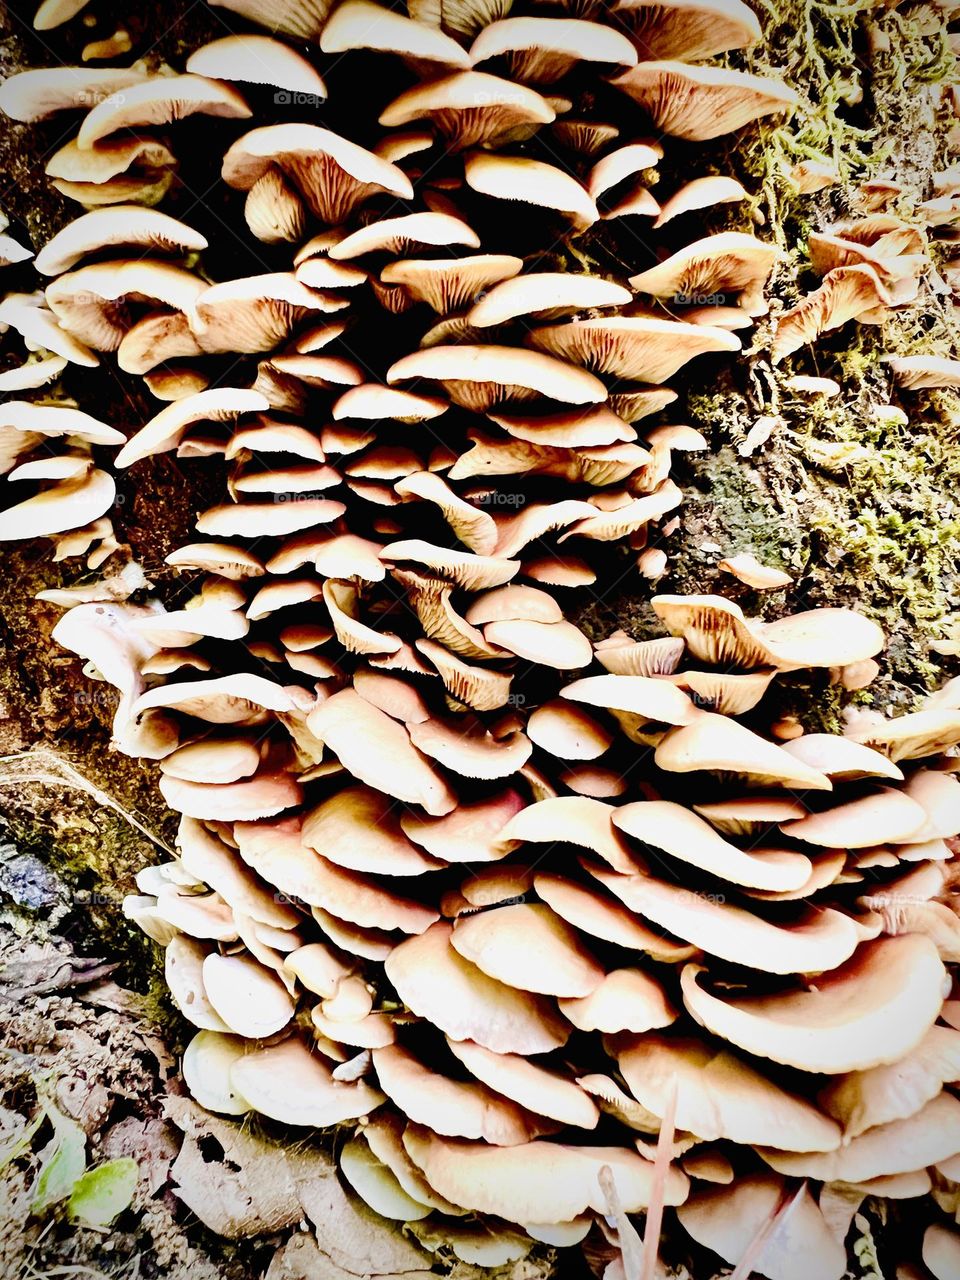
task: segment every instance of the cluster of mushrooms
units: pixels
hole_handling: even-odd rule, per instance
[[[109,585],[52,593],[67,609],[53,634],[118,691],[115,747],[159,764],[164,800],[182,815],[176,860],[143,869],[125,912],[164,948],[169,991],[196,1033],[183,1058],[185,1085],[205,1108],[306,1130],[338,1126],[338,1166],[352,1191],[423,1244],[487,1267],[522,1259],[534,1246],[579,1247],[607,1280],[653,1280],[661,1231],[772,1280],[840,1280],[849,1225],[867,1195],[926,1200],[922,1275],[956,1279],[960,1237],[949,1225],[960,1193],[960,1003],[948,967],[960,960],[960,922],[950,903],[954,839],[960,830],[960,692],[950,684],[913,715],[861,717],[843,737],[770,724],[760,704],[773,680],[813,667],[853,690],[871,682],[884,635],[850,610],[816,610],[761,624],[718,596],[654,596],[662,638],[591,637],[568,615],[618,581],[661,577],[682,491],[670,476],[672,452],[707,444],[692,427],[660,420],[677,395],[665,383],[696,356],[732,357],[758,315],[778,250],[745,232],[724,232],[654,255],[661,228],[712,204],[749,198],[735,179],[707,173],[658,202],[650,190],[666,136],[699,144],[794,105],[791,89],[707,61],[759,39],[759,22],[740,0],[520,6],[505,0],[409,0],[407,13],[362,0],[235,0],[225,7],[286,37],[233,34],[191,53],[184,71],[77,67],[23,72],[0,85],[0,109],[19,121],[87,107],[78,132],[47,164],[56,188],[87,209],[37,252],[38,292],[6,294],[0,318],[33,355],[2,375],[0,415],[0,468],[31,494],[0,513],[0,538],[52,537],[58,558],[81,555],[96,569],[115,553],[113,473],[163,453],[226,463],[226,500],[198,516],[198,540],[168,555],[186,596],[176,610]],[[909,301],[925,261],[921,237],[881,210],[818,237],[815,261],[825,285],[778,321],[772,355],[779,360],[823,330]],[[201,266],[206,237],[155,206],[176,190],[177,150],[211,116],[238,123],[222,160],[222,184],[240,194],[250,242],[286,254],[287,269],[210,282]],[[400,61],[407,88],[377,107],[380,133],[370,148],[325,127],[319,58]],[[51,391],[71,364],[93,368],[107,358],[166,403],[129,438]],[[622,222],[643,270],[615,279],[590,256],[591,227]],[[785,575],[740,557],[725,566],[760,590],[784,585]],[[268,89],[282,120],[250,128],[249,95]],[[950,374],[914,361],[893,373],[907,387]],[[537,231],[534,251],[512,252],[527,217]],[[44,26],[79,10],[46,0]],[[0,236],[6,262],[30,252]],[[642,1248],[628,1215],[645,1214]],[[617,124],[596,112],[615,97]]]

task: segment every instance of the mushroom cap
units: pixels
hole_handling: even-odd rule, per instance
[[[599,722],[580,708],[558,700],[543,704],[532,713],[527,724],[527,734],[536,745],[563,760],[593,760],[603,755],[612,744],[613,735]]]
[[[464,728],[458,724],[432,719],[420,724],[411,724],[407,726],[411,741],[418,750],[455,773],[467,778],[494,779],[510,776],[522,768],[531,754],[532,746],[522,731],[515,731],[503,739],[496,738],[477,723]]]
[[[249,1039],[263,1038],[275,1034],[286,1026],[294,1013],[294,1004],[289,993],[276,975],[248,955],[220,955],[213,952],[204,959],[202,970],[203,984],[208,1000],[218,1015],[232,1031]]]
[[[581,1031],[600,1031],[605,1033],[642,1032],[667,1026],[676,1020],[677,1014],[659,981],[644,971],[633,968],[621,968],[607,973],[598,987],[586,997],[564,998],[558,1002],[561,1013]]]
[[[495,199],[514,200],[556,210],[566,215],[578,230],[584,230],[595,222],[599,216],[595,204],[584,187],[572,176],[555,166],[526,157],[509,156],[499,153],[478,151],[469,154],[464,161],[464,172],[467,183],[473,190]]]
[[[411,297],[417,301],[424,302],[440,315],[447,315],[460,309],[491,286],[518,273],[523,267],[522,259],[509,255],[477,254],[467,257],[444,259],[401,259],[388,264],[381,273],[380,279],[383,283],[403,286]]]
[[[375,221],[350,233],[329,249],[329,256],[336,260],[352,259],[376,252],[397,253],[405,252],[414,245],[439,247],[464,246],[476,249],[480,247],[479,236],[461,219],[449,214],[430,211],[403,215]]]
[[[320,40],[320,47],[326,53],[339,53],[356,49],[370,49],[394,54],[420,62],[431,63],[466,69],[471,65],[470,57],[460,45],[436,26],[417,21],[367,0],[347,0],[338,6],[325,24]]]
[[[943,752],[960,742],[960,711],[933,706],[883,722],[850,729],[845,736],[883,752],[893,761],[921,758]]]
[[[91,102],[99,103],[116,93],[127,90],[146,81],[145,72],[133,69],[59,66],[29,70],[7,77],[0,86],[0,110],[11,119],[23,122],[41,120],[61,110],[90,106]]]
[[[360,781],[408,803],[420,804],[435,817],[449,812],[455,807],[456,799],[443,777],[413,744],[406,729],[352,690],[346,689],[335,694],[319,705],[308,717],[309,729],[333,751],[348,770]]]
[[[166,946],[164,956],[164,976],[175,1004],[187,1020],[198,1028],[223,1033],[230,1031],[227,1025],[214,1010],[206,996],[202,976],[202,966],[208,952],[204,944],[183,934],[175,934]]]
[[[364,786],[345,787],[320,803],[305,816],[302,834],[303,842],[331,862],[351,870],[397,876],[416,875],[441,868],[444,864],[421,852],[403,833],[395,805],[389,797]]]
[[[755,13],[741,0],[621,0],[617,7],[617,14],[626,25],[643,60],[676,58],[686,62],[692,62],[753,44],[761,37],[761,28]]]
[[[484,637],[489,643],[502,648],[528,661],[560,670],[573,670],[586,667],[592,659],[592,648],[588,639],[574,624],[564,620],[557,622],[542,622],[525,618],[489,622],[484,628]]]
[[[941,1092],[914,1115],[872,1128],[841,1147],[822,1152],[788,1152],[782,1149],[760,1148],[759,1155],[775,1170],[788,1176],[811,1177],[822,1181],[863,1182],[874,1178],[913,1172],[936,1164],[960,1152],[960,1101],[947,1092]]]
[[[45,289],[46,302],[62,328],[98,350],[117,350],[133,324],[131,305],[160,303],[181,313],[192,306],[203,289],[203,282],[191,272],[159,260],[144,259],[106,262],[81,267],[52,281]]]
[[[939,1223],[932,1223],[924,1233],[922,1248],[922,1259],[925,1266],[937,1280],[948,1280],[960,1273],[960,1234]]]
[[[576,931],[544,903],[496,906],[498,907],[457,918],[451,939],[453,949],[489,976],[511,987],[542,994],[573,998],[590,995],[603,980],[603,970],[585,947]]]
[[[393,383],[415,378],[422,378],[443,383],[454,402],[464,407],[484,410],[503,400],[517,397],[526,399],[541,395],[568,404],[601,403],[606,397],[606,389],[598,379],[586,372],[551,356],[512,347],[464,344],[460,346],[438,346],[414,352],[396,362],[388,371],[387,382]]]
[[[931,940],[916,933],[864,943],[848,962],[819,979],[814,987],[765,996],[712,995],[698,980],[703,968],[688,964],[682,976],[684,1000],[691,1015],[708,1030],[755,1055],[807,1071],[838,1074],[895,1062],[913,1050],[936,1020],[942,1003],[946,972]]]
[[[242,859],[265,880],[287,897],[325,909],[345,926],[345,934],[333,939],[346,950],[349,946],[344,939],[351,925],[364,930],[398,930],[404,933],[422,932],[438,919],[437,913],[419,903],[400,896],[390,887],[367,876],[341,868],[321,857],[303,843],[297,819],[250,823],[236,823],[234,831]]]
[[[960,1076],[960,1033],[950,1027],[936,1025],[931,1027],[912,1050],[889,1064],[849,1073],[832,1080],[820,1093],[819,1100],[822,1107],[842,1124],[846,1138],[854,1138],[874,1127],[914,1115],[942,1090],[943,1084],[955,1082]]]
[[[0,541],[20,541],[41,537],[47,537],[91,524],[112,508],[116,494],[116,483],[108,472],[90,468],[79,477],[56,483],[32,497],[0,511]]]
[[[339,1154],[338,1166],[342,1175],[364,1203],[382,1217],[404,1222],[417,1222],[430,1214],[431,1206],[417,1201],[407,1193],[389,1168],[377,1158],[363,1136],[359,1136],[345,1143]]]
[[[763,297],[763,287],[774,265],[782,256],[777,247],[740,232],[723,232],[707,236],[681,249],[659,264],[630,278],[631,288],[656,297],[695,299],[701,295],[730,294],[743,295],[743,304],[752,315],[767,309]]]
[[[178,748],[161,762],[161,772],[185,781],[218,784],[234,782],[254,774],[260,763],[260,753],[254,741],[245,736],[205,738]]]
[[[557,272],[531,272],[497,284],[487,290],[466,315],[469,325],[481,328],[497,326],[521,316],[549,314],[553,315],[589,309],[625,306],[634,300],[632,293],[621,285],[597,276]]]
[[[222,1033],[216,1029],[205,1028],[192,1037],[185,1050],[181,1067],[184,1080],[191,1095],[200,1105],[215,1113],[227,1115],[243,1115],[253,1109],[233,1085],[231,1077],[232,1066],[247,1052],[248,1046],[241,1037]]]
[[[695,949],[686,944],[673,941],[661,931],[651,929],[620,902],[592,885],[581,885],[561,875],[537,874],[534,880],[534,887],[539,897],[548,903],[555,912],[581,932],[627,949],[642,951],[661,961],[673,962],[688,959]]]
[[[636,1212],[648,1206],[654,1191],[654,1165],[627,1148],[574,1146],[540,1140],[513,1147],[497,1147],[460,1140],[444,1140],[417,1126],[404,1133],[404,1146],[436,1192],[466,1208],[516,1221],[547,1224],[570,1221],[590,1209],[602,1214],[608,1210],[597,1177],[604,1164],[610,1168],[625,1212]],[[667,1205],[681,1204],[688,1191],[688,1180],[679,1170],[669,1169],[663,1194]]]
[[[807,295],[793,308],[781,314],[778,318],[771,349],[771,361],[777,363],[803,346],[813,342],[823,333],[838,328],[849,321],[890,305],[894,301],[871,266],[863,264],[836,268],[830,271],[818,289]]]
[[[509,56],[512,72],[521,80],[549,83],[561,78],[573,63],[581,60],[624,66],[636,65],[637,53],[630,39],[612,27],[600,23],[574,18],[507,17],[486,25],[475,38],[470,50],[470,60],[476,65],[494,58]]]
[[[652,599],[654,610],[672,633],[683,637],[693,657],[713,665],[744,668],[771,666],[781,670],[826,666],[843,666],[872,657],[884,647],[885,639],[882,631],[874,621],[852,610],[827,608],[800,612],[767,624],[746,618],[736,603],[717,596],[691,596],[659,595]]]
[[[636,1100],[655,1116],[665,1116],[672,1088],[676,1089],[676,1126],[710,1142],[723,1138],[744,1145],[760,1144],[772,1133],[784,1152],[834,1152],[840,1144],[840,1127],[806,1100],[782,1088],[750,1066],[746,1060],[695,1038],[650,1033],[640,1036],[619,1036],[613,1043],[620,1070]],[[807,1159],[830,1158],[803,1156]]]
[[[738,202],[748,198],[747,190],[735,179],[720,175],[712,175],[694,179],[680,187],[661,207],[661,212],[653,225],[654,229],[658,229],[676,217],[691,211],[702,209],[721,203]]]
[[[599,1118],[599,1111],[584,1090],[572,1080],[518,1055],[496,1053],[472,1041],[457,1041],[447,1038],[450,1050],[469,1072],[489,1088],[539,1115],[544,1115],[560,1123],[587,1129],[595,1128]]]
[[[809,733],[783,744],[783,749],[800,760],[823,773],[834,781],[848,781],[874,777],[880,777],[900,781],[904,780],[902,771],[884,755],[846,737],[824,733]]]
[[[533,330],[525,341],[544,351],[618,378],[659,383],[670,377],[688,361],[701,354],[712,351],[738,351],[742,345],[736,335],[718,328],[644,316],[573,320],[569,323],[546,326]]]
[[[694,892],[646,875],[619,875],[590,866],[588,871],[633,911],[705,951],[736,964],[770,973],[822,973],[838,967],[851,957],[861,940],[854,920],[832,909],[806,910],[787,923],[773,923],[749,910],[731,903],[721,895]]]
[[[741,798],[693,806],[697,812],[719,830],[730,835],[750,835],[763,828],[802,817],[805,812],[804,806],[794,798],[774,796],[746,796]]]
[[[507,986],[487,975],[463,957],[451,946],[453,927],[441,921],[416,938],[408,939],[393,950],[385,962],[386,973],[404,1004],[419,1017],[423,1017],[455,1040],[473,1040],[494,1052],[525,1054],[546,1053],[564,1044],[570,1031],[547,998]]]
[[[377,190],[408,199],[412,197],[412,186],[402,170],[367,150],[331,131],[315,125],[291,123],[259,127],[249,132],[233,143],[223,159],[222,176],[227,185],[247,191],[274,165],[294,180],[314,214],[328,222],[338,222],[360,200]]]
[[[501,829],[498,839],[501,847],[510,851],[520,843],[568,843],[588,849],[602,857],[615,871],[630,874],[637,870],[637,863],[626,842],[613,825],[614,807],[596,799],[580,796],[561,796],[543,799],[521,809]]]
[[[625,714],[642,722],[646,721],[669,725],[687,725],[696,717],[696,709],[688,696],[672,684],[652,676],[606,674],[586,677],[576,681],[561,690],[561,697],[574,702]]]
[[[714,66],[689,66],[681,61],[641,61],[611,82],[623,90],[647,112],[659,131],[689,140],[704,141],[732,132],[764,115],[791,111],[799,100],[796,92],[782,82]]]
[[[202,250],[208,246],[206,238],[183,223],[159,211],[136,205],[116,205],[87,213],[69,223],[43,246],[34,262],[37,270],[47,275],[58,275],[67,270],[88,253],[116,245],[139,245],[149,250],[183,253]]]
[[[102,139],[123,129],[167,124],[195,113],[231,118],[247,118],[252,113],[241,95],[225,83],[200,76],[185,74],[170,77],[156,76],[127,86],[102,101],[91,109],[80,126],[76,141],[81,149],[89,148]]]
[[[718,1254],[731,1265],[736,1265],[749,1256],[749,1270],[773,1280],[805,1280],[815,1274],[819,1280],[841,1280],[846,1270],[846,1251],[829,1226],[808,1188],[802,1186],[795,1201],[780,1213],[772,1230],[768,1226],[781,1206],[787,1203],[784,1180],[768,1175],[754,1174],[738,1180],[732,1187],[711,1188],[697,1192],[677,1211],[681,1224],[698,1243]],[[754,1251],[753,1242],[763,1233],[760,1251]]]
[[[450,863],[495,862],[506,856],[510,849],[499,841],[503,825],[524,808],[524,801],[517,791],[507,789],[480,801],[460,803],[451,813],[441,817],[423,816],[407,812],[400,814],[400,825],[405,835],[434,858]]]
[[[380,1086],[394,1104],[412,1123],[427,1126],[432,1132],[450,1137],[477,1139],[493,1145],[516,1146],[551,1130],[551,1126],[479,1083],[458,1081],[432,1069],[405,1048],[395,1044],[373,1050],[373,1063]]]
[[[491,144],[519,132],[528,136],[541,125],[551,123],[555,118],[555,110],[541,95],[525,86],[481,72],[461,71],[442,78],[417,85],[401,94],[380,113],[379,124],[389,127],[400,126],[428,117],[458,150],[481,143]]]
[[[753,852],[741,850],[721,837],[709,823],[681,805],[666,801],[638,801],[616,809],[612,818],[615,827],[643,844],[645,850],[659,851],[721,879],[750,888],[781,892],[800,888],[811,875],[811,862],[805,855],[785,850],[764,849]]]
[[[781,831],[792,838],[824,847],[868,848],[875,845],[909,839],[925,826],[926,811],[904,791],[882,788],[845,803],[782,825]]]
[[[669,730],[656,748],[655,760],[659,767],[669,772],[711,771],[742,776],[759,785],[777,785],[810,790],[830,790],[832,785],[827,777],[728,717],[710,712],[699,712],[688,725]]]
[[[279,41],[264,35],[244,34],[227,36],[209,42],[193,52],[185,63],[188,72],[218,80],[236,81],[273,86],[297,94],[305,94],[322,101],[326,96],[326,87],[322,78],[301,54]]]
[[[231,1082],[240,1090],[250,1094],[250,1106],[260,1113],[285,1124],[314,1128],[326,1128],[363,1117],[374,1110],[384,1101],[383,1095],[363,1080],[347,1083],[335,1080],[328,1065],[299,1038],[293,1037],[278,1044],[250,1052],[236,1062],[231,1072]]]
[[[204,390],[174,401],[166,406],[127,441],[116,457],[115,464],[122,468],[148,457],[177,448],[194,425],[201,422],[222,422],[237,418],[247,413],[261,412],[269,408],[269,402],[258,392],[247,389],[217,387]]]

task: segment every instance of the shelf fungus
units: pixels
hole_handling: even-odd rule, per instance
[[[547,1246],[617,1263],[630,1252],[630,1215],[663,1224],[664,1247],[777,1280],[840,1280],[846,1260],[834,1227],[845,1195],[931,1195],[932,1176],[955,1203],[960,1167],[957,871],[960,715],[950,691],[907,715],[861,719],[841,734],[815,731],[770,705],[793,672],[860,689],[877,675],[885,635],[864,611],[769,606],[763,621],[718,595],[655,594],[644,633],[607,630],[579,607],[629,574],[645,597],[666,568],[683,492],[671,472],[675,454],[710,447],[703,434],[675,418],[673,380],[740,359],[742,330],[767,313],[778,248],[753,234],[698,231],[696,212],[753,195],[731,177],[697,171],[701,147],[660,207],[648,188],[675,139],[699,143],[792,111],[797,95],[782,83],[705,61],[758,40],[758,20],[740,0],[622,0],[616,5],[411,0],[393,10],[366,0],[227,0],[222,6],[268,33],[227,36],[188,53],[182,68],[35,69],[0,85],[0,109],[20,122],[85,111],[47,165],[49,180],[87,211],[10,266],[34,283],[0,301],[0,321],[32,355],[0,385],[0,469],[7,483],[0,539],[44,538],[94,569],[118,548],[116,486],[148,490],[163,454],[206,472],[204,509],[165,560],[177,597],[152,598],[141,575],[46,594],[65,609],[53,636],[112,691],[114,747],[158,765],[161,795],[181,816],[175,857],[142,871],[124,911],[163,949],[170,996],[194,1031],[181,1065],[187,1091],[221,1117],[262,1116],[303,1145],[335,1125],[343,1198],[407,1228],[403,1246],[429,1271],[440,1248],[471,1264],[505,1266]],[[873,322],[904,301],[926,262],[926,235],[881,209],[810,237],[820,288],[772,322],[774,361],[854,317]],[[71,401],[116,366],[160,401],[120,432]],[[903,391],[958,386],[956,359],[895,355],[885,367]],[[196,217],[167,197],[200,132],[217,148]],[[751,591],[790,590],[789,574],[733,546],[720,567]],[[923,1265],[937,1278],[957,1275],[957,1232],[935,1220],[922,1240]],[[644,243],[629,262],[588,251],[600,223],[625,230],[640,217]],[[230,276],[217,240],[223,218],[255,269]],[[790,394],[832,394],[837,385],[797,374]],[[351,117],[354,67],[363,82],[364,110]]]

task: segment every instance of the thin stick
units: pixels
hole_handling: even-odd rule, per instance
[[[777,1228],[783,1225],[803,1195],[805,1184],[803,1182],[793,1195],[789,1197],[789,1186],[785,1185],[781,1196],[748,1245],[729,1280],[749,1280],[754,1264]]]
[[[671,1078],[665,1114],[662,1118],[654,1163],[653,1181],[650,1203],[647,1210],[643,1244],[643,1262],[639,1280],[655,1280],[656,1275],[667,1180],[672,1162],[675,1130],[678,1088],[677,1076]]]

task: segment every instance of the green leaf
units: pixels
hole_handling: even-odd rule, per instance
[[[41,1167],[33,1189],[31,1211],[37,1213],[70,1195],[74,1185],[83,1173],[86,1163],[85,1151],[86,1137],[81,1126],[49,1104],[45,1108],[45,1113],[54,1128],[53,1137],[40,1153]]]
[[[107,1226],[130,1205],[138,1179],[138,1166],[135,1160],[129,1157],[121,1157],[104,1163],[87,1171],[77,1180],[69,1200],[68,1209],[70,1217],[90,1226]]]

